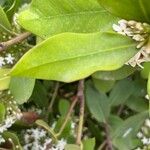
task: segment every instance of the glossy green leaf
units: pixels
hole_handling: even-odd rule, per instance
[[[72,144],[68,144],[65,146],[65,150],[81,150],[81,148],[77,145]]]
[[[110,111],[109,103],[107,102],[109,102],[107,96],[105,94],[101,93],[100,93],[97,91],[92,83],[93,82],[89,82],[86,84],[85,93],[86,99],[86,103],[93,117],[100,122],[106,122],[107,119],[109,115]]]
[[[4,31],[11,30],[11,26],[9,22],[6,14],[1,6],[0,7],[0,31],[6,30]]]
[[[150,71],[150,62],[145,62],[147,63],[144,63],[143,67],[144,67],[141,72],[142,77],[146,79],[148,78]]]
[[[128,65],[124,66],[121,68],[114,71],[99,71],[93,74],[92,77],[97,79],[106,80],[120,80],[125,78],[132,74],[132,73],[137,69],[130,66],[126,66]]]
[[[19,17],[19,21],[22,27],[44,38],[51,36],[55,34],[66,32],[77,32],[79,33],[105,31],[112,28],[112,25],[117,19],[113,16],[108,13],[104,9],[100,7],[97,1],[98,0],[87,0],[85,3],[85,0],[46,0],[42,1],[38,0],[33,0],[29,9],[21,13]]]
[[[32,94],[35,83],[35,79],[25,78],[21,78],[13,77],[10,82],[10,86],[9,88],[11,92],[14,97],[15,101],[19,104],[24,104],[22,103],[27,102]]]
[[[136,51],[133,41],[125,37],[112,32],[110,33],[105,33],[83,34],[70,33],[66,33],[54,36],[48,39],[36,46],[24,55],[20,61],[16,64],[12,70],[11,75],[14,76],[24,76],[33,78],[53,80],[57,80],[67,82],[78,80],[86,77],[90,75],[94,72],[100,70],[111,70],[118,69],[134,55]]]
[[[144,22],[150,23],[150,4],[148,0],[98,0],[101,5],[107,9],[107,10],[115,15],[128,20],[134,20]]]
[[[10,80],[10,76],[7,76],[7,75],[10,71],[10,69],[0,69],[0,90],[5,90],[9,88]]]
[[[6,112],[5,105],[2,103],[0,103],[0,123],[2,123],[4,121]]]
[[[130,97],[134,89],[133,82],[127,79],[123,79],[125,80],[118,81],[112,90],[109,97],[109,104],[112,106],[114,106],[122,104]]]
[[[94,150],[95,144],[95,138],[90,138],[92,139],[87,139],[83,141],[83,150]]]

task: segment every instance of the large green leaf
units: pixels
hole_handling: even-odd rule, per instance
[[[91,32],[106,31],[111,28],[113,23],[117,20],[114,16],[111,15],[102,8],[101,8],[96,0],[84,0],[46,0],[42,1],[38,0],[33,0],[29,9],[21,13],[19,17],[19,21],[21,25],[22,26],[26,29],[44,38],[45,38],[52,35],[64,32],[73,32],[84,33]]]
[[[149,97],[150,99],[150,72],[149,74],[147,86],[147,89]]]
[[[16,76],[23,76],[36,78],[41,79],[57,80],[67,82],[69,82],[84,78],[99,70],[112,70],[116,69],[120,67],[132,57],[136,53],[135,45],[131,40],[123,36],[110,32],[104,33],[81,34],[73,33],[67,33],[61,34],[51,37],[43,42],[36,46],[23,56],[21,60],[16,64],[12,70],[11,75]]]
[[[6,14],[1,6],[0,7],[0,31],[7,30],[5,31],[10,30],[11,30],[11,26],[9,22]]]
[[[117,16],[118,16],[125,19],[130,20],[136,20],[138,21],[150,23],[150,4],[148,0],[98,0],[101,5],[103,6],[109,11]]]
[[[100,122],[106,122],[106,121],[108,118],[110,111],[109,103],[108,99],[106,95],[102,93],[100,93],[97,91],[92,83],[93,82],[88,82],[86,85],[85,91],[86,99],[86,103],[93,117],[99,121]]]
[[[10,71],[10,69],[0,69],[0,90],[5,90],[9,88],[10,80],[10,76],[7,76],[7,75]]]
[[[27,102],[27,99],[28,101],[30,97],[33,91],[33,90],[35,83],[35,79],[23,78],[21,78],[13,77],[10,82],[10,87],[9,87],[11,92],[14,97],[15,101],[19,104],[24,104],[22,103]]]

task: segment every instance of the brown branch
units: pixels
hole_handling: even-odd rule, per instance
[[[8,41],[0,43],[0,52],[5,50],[9,47],[11,46],[19,43],[26,39],[31,33],[30,32],[27,32],[23,33]]]
[[[113,150],[113,146],[111,140],[109,133],[109,127],[108,123],[105,123],[104,127],[105,129],[106,136],[107,146],[107,150]]]
[[[78,95],[78,97],[80,101],[80,112],[79,123],[77,135],[76,142],[76,144],[80,145],[81,143],[82,133],[84,121],[84,114],[85,104],[84,89],[84,80],[81,80],[80,83]]]
[[[81,95],[83,88],[83,86],[82,81],[79,81],[77,95],[74,100],[73,100],[69,109],[66,116],[64,121],[58,133],[57,132],[57,137],[61,135],[67,124],[69,120],[75,106],[77,102]]]
[[[98,148],[98,150],[102,150],[107,143],[107,140],[105,140]]]
[[[124,105],[120,105],[119,109],[117,113],[118,117],[119,116],[121,115],[123,110],[124,110]]]
[[[48,115],[51,111],[52,113],[52,108],[58,93],[59,86],[59,82],[56,82],[56,83],[53,95],[52,96],[50,103],[48,107]]]

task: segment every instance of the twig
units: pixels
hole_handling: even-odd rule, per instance
[[[21,42],[27,38],[31,33],[30,32],[27,32],[23,33],[8,41],[0,43],[0,52],[5,50],[12,45],[14,45]]]
[[[124,108],[124,105],[120,105],[119,109],[117,113],[118,117],[119,116],[121,115]]]
[[[109,127],[108,123],[105,123],[104,127],[105,129],[106,136],[107,146],[108,150],[113,150],[113,146],[111,140],[109,133]]]
[[[80,112],[79,123],[77,135],[76,142],[76,144],[80,145],[81,143],[82,133],[84,121],[84,111],[85,105],[84,90],[84,80],[81,80],[80,83],[78,97],[80,101]]]
[[[77,95],[74,100],[73,100],[69,109],[66,116],[64,121],[58,133],[57,132],[57,137],[61,135],[67,124],[69,120],[75,106],[79,98],[79,97],[81,94],[80,95],[82,88],[83,90],[82,85],[81,83],[83,82],[79,81]]]
[[[47,109],[48,113],[46,115],[45,119],[48,120],[49,115],[52,111],[52,108],[58,93],[59,86],[59,82],[56,82],[56,83],[53,95],[52,96],[50,103]]]
[[[107,143],[107,140],[106,140],[99,146],[98,150],[102,150]]]
[[[57,137],[61,135],[66,126],[66,124],[67,124],[69,119],[76,104],[78,100],[78,97],[76,97],[72,102],[68,112],[67,113],[67,114],[63,123],[58,133],[57,132]]]
[[[57,96],[59,87],[59,82],[56,82],[56,83],[53,95],[52,96],[52,100],[51,98],[50,104],[48,108],[48,112],[51,112],[52,110],[53,105]]]

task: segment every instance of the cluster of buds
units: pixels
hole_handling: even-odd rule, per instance
[[[141,142],[143,145],[143,147],[138,147],[134,150],[145,150],[150,149],[150,119],[146,119],[143,126],[141,127],[141,131],[137,133],[137,137],[141,140]]]
[[[150,25],[146,23],[137,22],[132,20],[130,21],[124,20],[120,20],[119,22],[118,20],[118,25],[114,24],[113,25],[113,30],[122,35],[124,35],[130,37],[138,43],[137,45],[137,49],[139,49],[139,50],[135,56],[129,60],[126,64],[128,64],[134,67],[137,65],[143,68],[142,64],[141,66],[141,63],[150,61],[150,35],[149,37],[150,31]]]
[[[21,119],[22,115],[22,114],[16,102],[17,101],[14,101],[12,96],[11,95],[9,91],[6,95],[6,91],[5,93],[0,93],[1,102],[5,105],[6,113],[4,121],[0,124],[0,133],[2,133],[12,126],[16,121]]]

